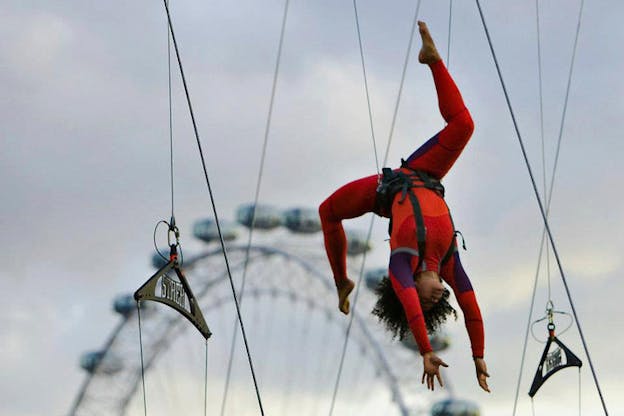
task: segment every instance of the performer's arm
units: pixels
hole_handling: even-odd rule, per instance
[[[445,386],[440,372],[440,366],[445,367],[449,366],[434,353],[430,344],[422,311],[418,294],[414,283],[413,272],[418,262],[418,257],[414,254],[414,250],[406,247],[400,247],[393,250],[390,260],[389,274],[393,288],[403,306],[409,326],[415,339],[423,358],[423,371],[422,382],[427,382],[427,388],[433,390],[435,377],[437,378],[440,385]]]
[[[442,278],[450,285],[453,291],[464,316],[465,324],[470,339],[473,358],[483,358],[484,354],[484,334],[483,321],[472,285],[460,262],[459,254],[456,250],[454,253],[442,268],[441,273]]]
[[[487,380],[489,376],[486,364],[484,360],[484,333],[483,322],[475,294],[469,279],[464,270],[460,261],[459,254],[456,250],[450,259],[442,268],[441,273],[443,278],[452,288],[464,315],[465,323],[470,340],[475,367],[477,379],[480,386],[484,391],[490,392]]]
[[[414,250],[409,248],[396,248],[393,252],[390,258],[389,275],[393,288],[404,309],[409,326],[419,349],[420,353],[424,355],[432,350],[428,337],[423,314],[418,294],[415,287],[413,275],[413,269],[417,263],[418,257],[414,255]]]
[[[354,286],[354,282],[349,279],[347,275],[346,257],[348,244],[341,220],[357,217],[374,210],[377,184],[377,174],[362,179],[354,181],[342,187],[335,192],[320,205],[319,211],[327,256],[332,270],[337,290],[339,311],[349,314],[350,306],[348,297]]]
[[[378,175],[373,175],[346,184],[337,190],[320,205],[319,212],[327,255],[337,286],[347,280],[346,258],[347,252],[347,240],[341,220],[358,217],[374,210]]]

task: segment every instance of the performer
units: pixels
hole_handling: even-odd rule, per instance
[[[460,262],[455,239],[455,231],[449,210],[443,198],[444,189],[439,181],[445,176],[461,153],[474,129],[473,121],[454,82],[441,59],[425,23],[418,22],[422,45],[418,58],[420,63],[428,65],[432,73],[441,114],[448,124],[439,132],[408,157],[397,170],[384,169],[383,175],[374,175],[351,182],[341,187],[322,203],[319,208],[326,250],[337,289],[339,310],[345,314],[349,313],[349,295],[354,287],[354,282],[348,278],[346,270],[346,254],[347,242],[341,220],[354,218],[370,212],[390,218],[390,243],[389,278],[384,279],[377,290],[379,297],[373,313],[377,315],[395,335],[403,337],[409,328],[414,336],[423,359],[423,381],[433,391],[435,376],[443,387],[439,366],[448,367],[432,350],[426,331],[433,332],[451,314],[457,314],[447,301],[449,294],[442,281],[447,283],[453,291],[465,317],[465,323],[470,340],[478,382],[482,389],[489,392],[487,367],[484,358],[484,334],[482,318],[472,285]]]

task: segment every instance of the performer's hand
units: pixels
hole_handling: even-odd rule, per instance
[[[485,391],[490,392],[487,382],[487,377],[491,377],[487,371],[487,367],[485,362],[483,358],[475,358],[474,360],[475,364],[476,374],[480,387]]]
[[[439,366],[448,367],[448,365],[432,352],[428,352],[423,355],[423,374],[421,383],[425,384],[424,383],[426,378],[427,384],[427,388],[433,391],[434,389],[434,376],[437,377],[439,383],[441,387],[445,387],[440,373]]]
[[[340,311],[345,314],[349,314],[350,308],[349,295],[353,289],[355,285],[353,281],[347,278],[341,283],[336,285],[337,289],[338,297],[338,306]]]

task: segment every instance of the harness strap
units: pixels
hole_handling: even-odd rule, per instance
[[[453,235],[453,237],[448,249],[441,261],[440,266],[441,267],[445,265],[450,259],[455,251],[457,246],[455,237],[460,232],[456,231],[455,231]],[[451,217],[451,221],[452,223],[452,219]],[[449,215],[450,217],[450,212]]]
[[[391,236],[393,225],[391,211],[392,204],[397,193],[401,192],[401,196],[399,202],[402,203],[408,196],[412,205],[416,225],[419,260],[418,264],[416,268],[416,272],[420,271],[425,257],[426,241],[426,230],[421,208],[418,200],[413,190],[415,188],[426,188],[435,192],[444,199],[445,190],[440,181],[423,171],[411,169],[402,158],[400,167],[409,169],[412,172],[395,171],[387,167],[382,169],[382,173],[377,190],[375,205],[375,212],[379,215],[385,214],[390,216],[388,232]],[[461,233],[455,230],[454,224],[449,210],[448,213],[454,231],[453,238],[444,256],[441,261],[440,266],[446,264],[450,259],[457,248],[456,235]]]
[[[417,240],[419,255],[419,261],[415,271],[420,271],[425,255],[426,241],[425,243],[426,235],[426,231],[423,217],[421,209],[418,200],[411,189],[409,189],[408,193],[414,212],[414,216],[416,223],[417,236]]]
[[[409,176],[411,180],[411,178],[415,178],[419,180],[424,184],[416,187],[424,187],[433,190],[439,194],[443,199],[445,195],[445,189],[439,180],[433,177],[425,171],[413,169],[408,164],[404,159],[401,159],[401,168],[408,169],[412,172]]]

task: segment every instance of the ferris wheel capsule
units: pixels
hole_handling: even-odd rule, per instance
[[[429,336],[429,340],[432,347],[435,352],[446,350],[451,344],[451,339],[449,335],[441,332],[437,332]]]
[[[248,204],[239,206],[236,212],[236,221],[248,228],[254,227],[256,229],[271,230],[281,225],[283,221],[283,217],[280,211],[276,208],[272,206],[259,204],[255,205],[255,219],[254,216],[254,204]]]
[[[153,253],[151,260],[152,267],[156,269],[159,269],[168,263],[168,259],[164,256],[169,253],[169,248],[163,248],[158,250],[161,252],[157,252]]]
[[[302,233],[306,234],[315,233],[321,230],[321,222],[317,210],[306,208],[293,208],[284,212],[284,225],[290,230],[296,233]]]
[[[122,316],[127,317],[132,313],[136,312],[137,308],[137,303],[134,298],[133,294],[124,294],[116,297],[113,302],[113,309]],[[140,308],[142,312],[151,312],[153,309],[153,305],[145,302],[140,302]]]
[[[123,363],[119,358],[106,353],[106,351],[92,351],[83,354],[80,359],[80,366],[89,373],[93,373],[96,371],[108,375],[115,374],[123,369]]]
[[[441,332],[436,332],[428,336],[431,346],[434,352],[439,352],[445,350],[450,346],[451,342],[450,336],[448,334]],[[408,334],[405,338],[401,340],[402,345],[409,349],[414,351],[419,352],[419,348],[411,334]]]
[[[480,409],[475,403],[465,400],[450,398],[435,403],[431,409],[431,416],[480,416]]]
[[[384,267],[380,267],[378,268],[370,269],[365,272],[364,278],[366,285],[366,287],[374,292],[378,285],[382,280],[382,279],[388,275],[388,270]]]
[[[118,313],[123,316],[127,316],[136,310],[136,302],[132,294],[123,294],[125,295],[120,295],[116,297],[113,303],[113,309]]]
[[[363,254],[371,249],[372,247],[365,234],[359,231],[351,230],[345,230],[346,235],[348,244],[347,247],[347,254],[351,256],[355,256]]]
[[[201,220],[195,222],[193,226],[193,235],[197,238],[207,243],[219,240],[219,228],[221,229],[221,234],[226,242],[236,239],[238,232],[236,224],[225,221],[220,221],[218,228],[216,221],[213,219],[209,218]]]

